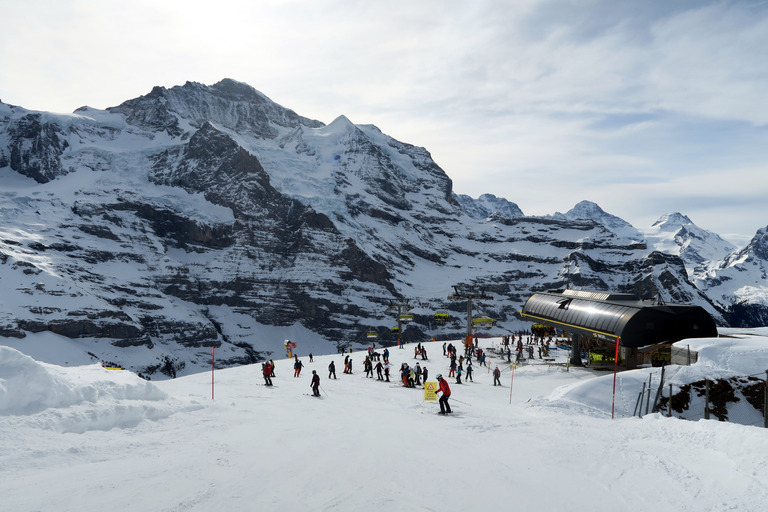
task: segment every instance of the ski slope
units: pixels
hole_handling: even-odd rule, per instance
[[[276,510],[285,511],[449,511],[470,510],[605,511],[630,510],[679,511],[763,510],[768,497],[768,430],[716,421],[684,421],[657,414],[631,418],[639,384],[651,368],[618,374],[615,420],[611,419],[612,374],[537,362],[514,369],[496,357],[490,360],[502,368],[502,387],[494,387],[488,368],[474,364],[474,382],[459,385],[451,378],[453,416],[437,416],[437,402],[424,402],[422,390],[397,387],[397,369],[403,361],[414,364],[412,344],[401,350],[390,348],[393,373],[391,384],[364,377],[362,352],[352,353],[354,373],[346,376],[341,355],[299,356],[306,367],[299,378],[293,378],[292,360],[276,360],[274,387],[264,387],[260,365],[246,366],[149,383],[126,371],[105,370],[98,365],[68,366],[39,362],[10,347],[0,345],[0,509],[17,512],[130,510],[163,511]],[[687,371],[716,369],[718,360],[727,360],[727,371],[738,372],[740,358],[750,368],[768,365],[768,338],[755,331],[741,337],[746,348],[740,351],[738,342],[706,343],[699,362]],[[430,375],[448,374],[448,359],[442,356],[442,342],[426,343]],[[321,375],[322,398],[308,396],[312,369]],[[327,365],[335,360],[338,380],[328,380]],[[479,341],[485,349],[499,343],[498,338]],[[568,354],[561,350],[556,361],[564,363]]]

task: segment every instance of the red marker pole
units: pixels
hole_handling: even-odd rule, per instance
[[[214,398],[214,366],[215,350],[215,346],[212,346],[212,401]]]
[[[614,370],[613,391],[612,402],[612,419],[614,419],[615,397],[616,382],[617,374],[617,370],[619,350],[619,344],[620,338],[617,336],[616,341],[615,357]]]

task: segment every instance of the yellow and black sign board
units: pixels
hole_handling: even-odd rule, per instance
[[[436,393],[438,386],[436,382],[425,382],[424,387],[424,401],[436,401],[437,397]]]

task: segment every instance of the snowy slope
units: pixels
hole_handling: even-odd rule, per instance
[[[691,511],[732,509],[748,512],[763,510],[768,494],[768,476],[765,471],[768,440],[762,428],[709,420],[685,421],[658,414],[630,418],[638,391],[652,369],[618,374],[615,420],[611,420],[612,375],[588,370],[533,364],[511,369],[495,358],[491,364],[503,367],[502,387],[493,387],[486,368],[475,366],[474,382],[458,385],[451,382],[454,417],[438,417],[435,403],[424,402],[422,392],[368,379],[361,372],[363,353],[352,354],[356,373],[328,381],[326,367],[331,359],[340,367],[341,355],[316,357],[313,364],[301,353],[305,368],[300,378],[292,378],[291,360],[278,360],[274,388],[262,387],[258,364],[229,369],[151,384],[131,374],[90,365],[67,368],[38,362],[14,350],[0,347],[0,493],[8,511],[97,511],[115,509],[208,511],[270,509],[281,510],[448,510],[517,508],[541,511],[605,511],[626,510]],[[688,368],[670,367],[670,372],[688,372],[690,378],[748,372],[768,364],[767,339],[754,332],[742,336],[743,345],[699,340],[700,362]],[[439,343],[427,343],[429,361],[421,361],[433,375],[448,368]],[[307,396],[311,370],[321,373],[322,399]],[[413,361],[411,350],[392,350],[393,366]],[[499,340],[481,340],[487,350]]]

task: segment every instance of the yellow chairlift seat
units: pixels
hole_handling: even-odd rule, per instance
[[[450,317],[449,313],[445,311],[437,311],[434,315],[435,320],[438,321],[443,322],[449,319]]]
[[[481,328],[493,326],[494,322],[494,320],[490,318],[486,317],[477,317],[472,319],[473,326],[476,327],[481,327]]]

